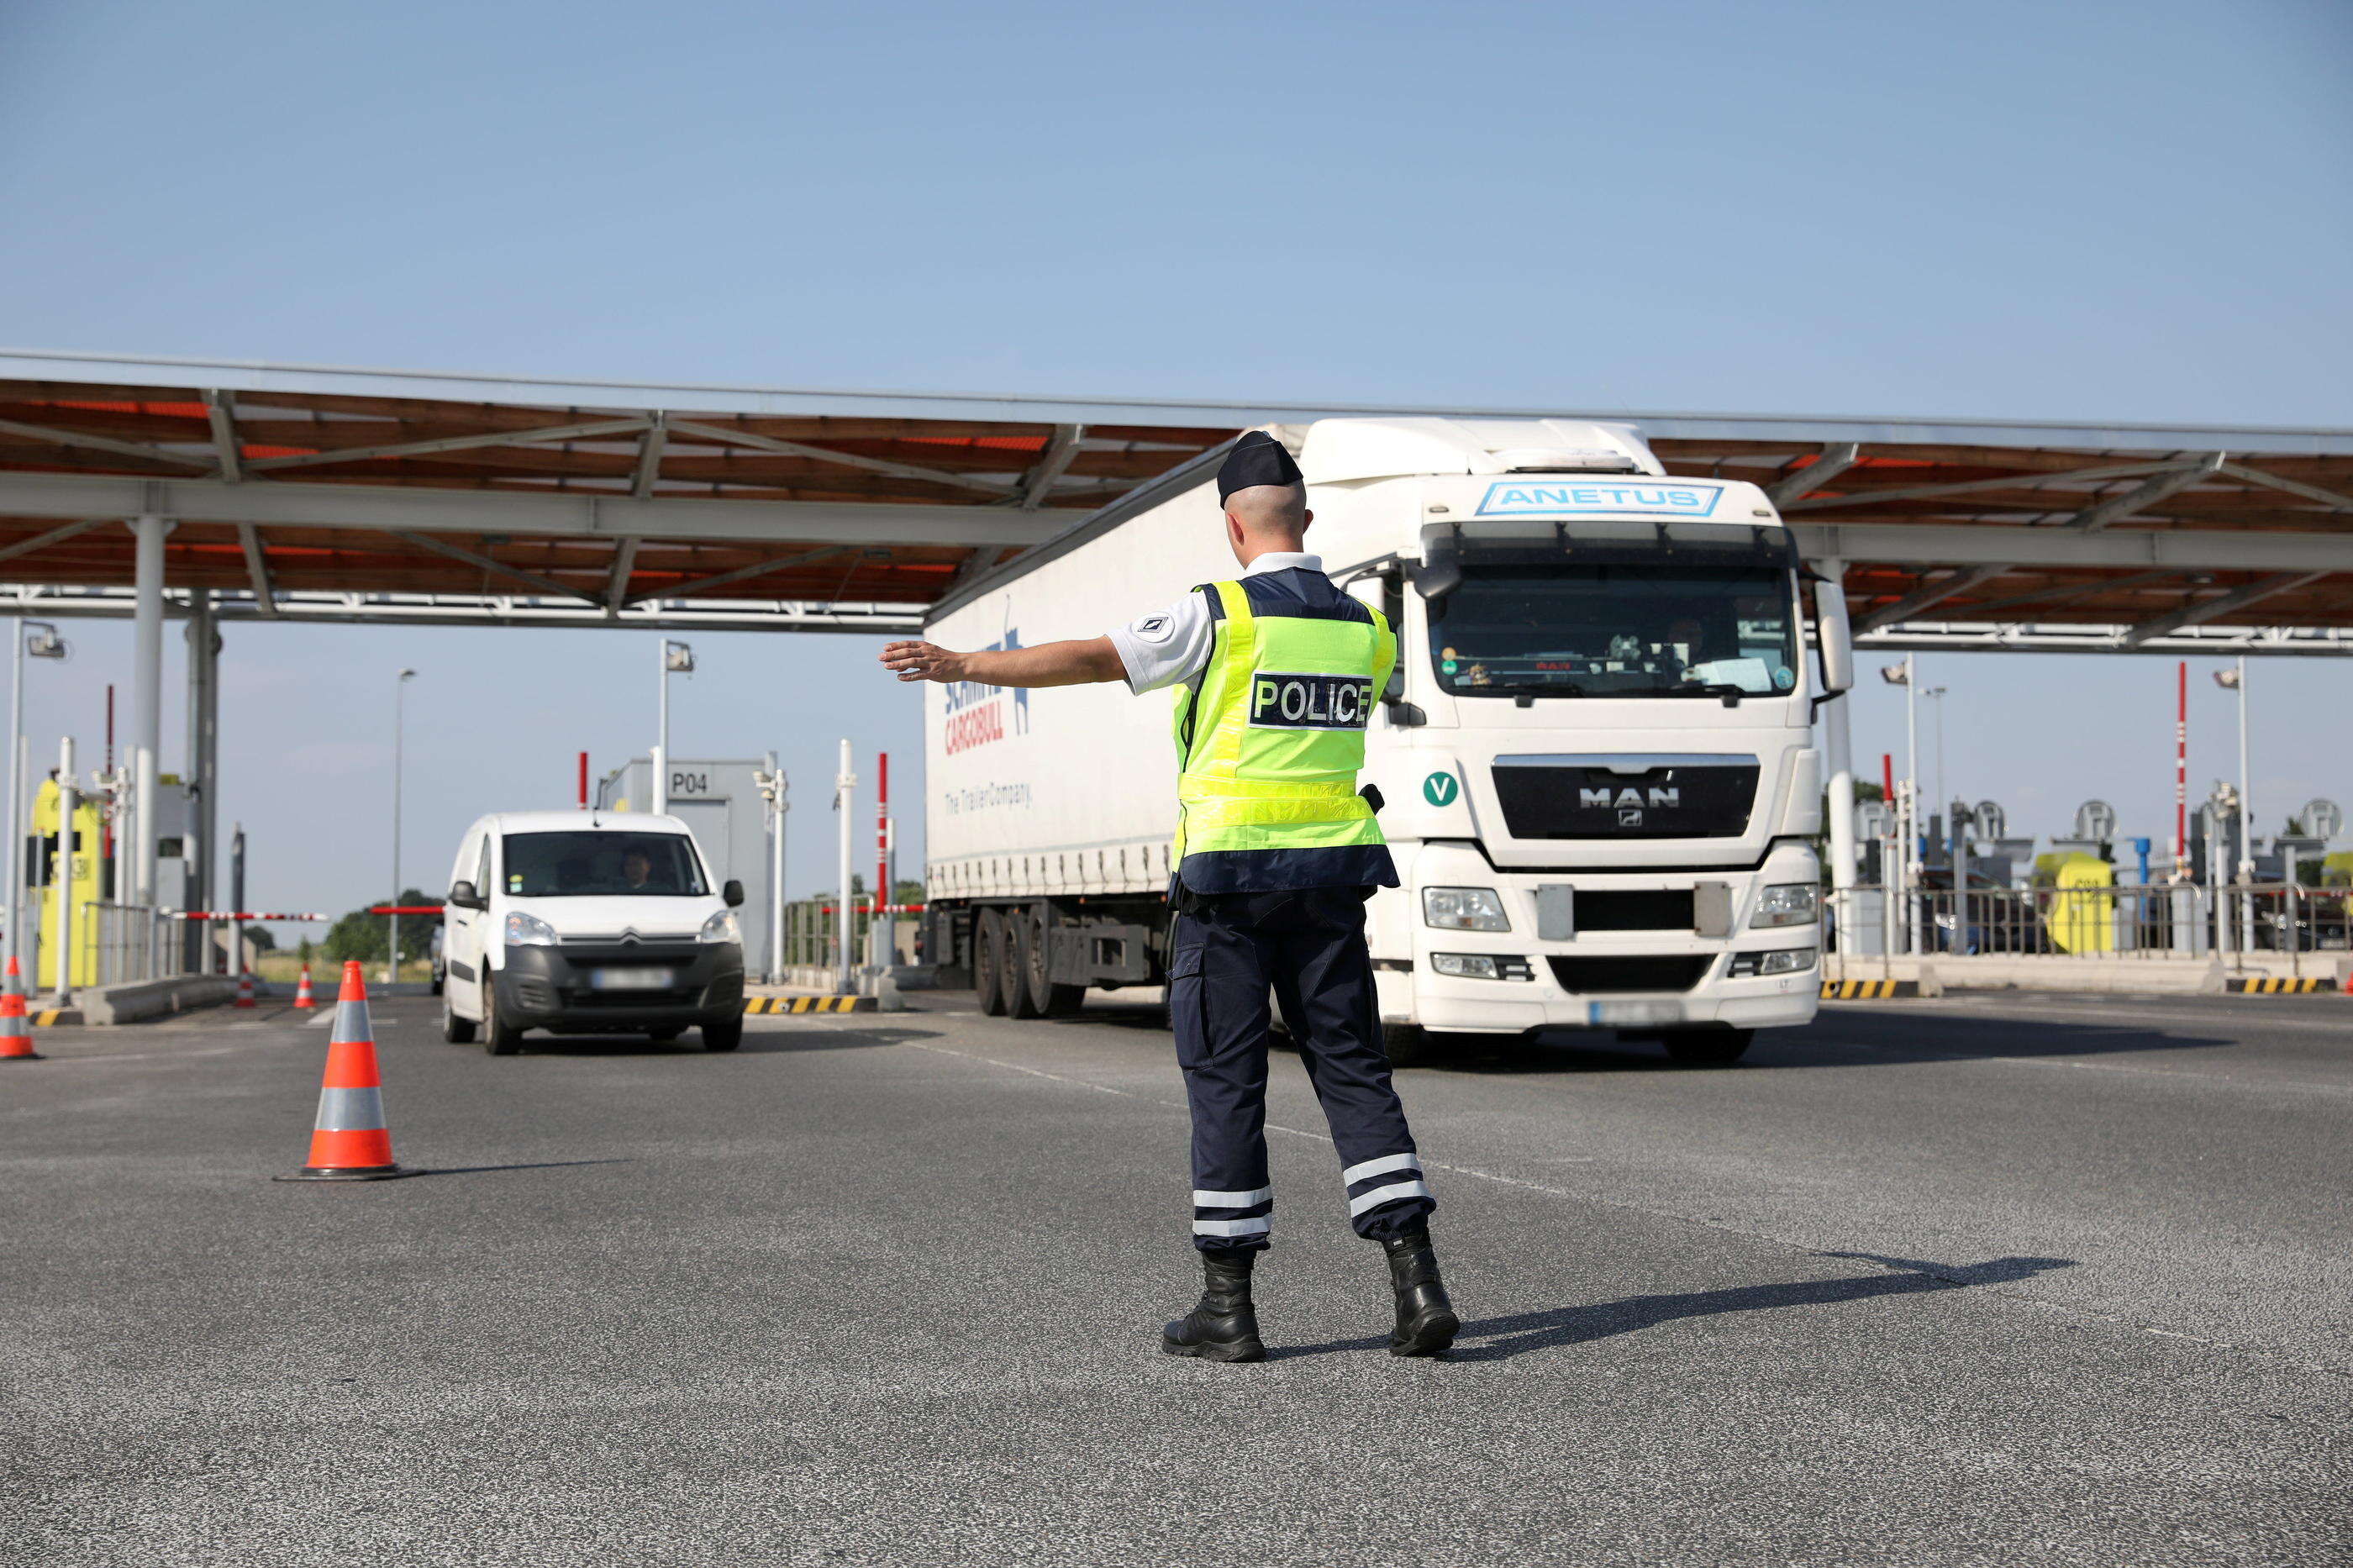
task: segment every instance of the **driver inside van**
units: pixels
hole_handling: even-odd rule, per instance
[[[650,881],[651,865],[649,857],[641,850],[631,849],[624,857],[622,862],[623,877],[628,891],[645,890]]]

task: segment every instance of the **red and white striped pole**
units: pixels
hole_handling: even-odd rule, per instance
[[[589,806],[589,754],[586,750],[578,752],[577,768],[577,799],[578,808],[585,811]]]
[[[872,963],[885,967],[890,962],[887,931],[890,918],[882,912],[892,896],[888,879],[889,795],[888,753],[877,752],[876,869],[871,900],[873,913],[870,921],[870,945],[872,951]]]
[[[887,753],[878,753],[877,768],[876,879],[874,884],[873,901],[877,909],[890,900],[892,890],[888,886],[889,773]]]

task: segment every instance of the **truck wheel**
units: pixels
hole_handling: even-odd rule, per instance
[[[446,1043],[465,1044],[474,1041],[477,1024],[456,1014],[445,988],[442,994],[442,1034]]]
[[[1432,1036],[1419,1026],[1404,1025],[1383,1025],[1382,1031],[1385,1050],[1391,1067],[1413,1067],[1426,1065],[1436,1054]]]
[[[1048,928],[1048,906],[1041,903],[1032,906],[1019,916],[1026,938],[1024,973],[1032,1006],[1039,1016],[1062,1016],[1078,1011],[1083,1001],[1084,986],[1050,983],[1050,942]]]
[[[1029,909],[1004,910],[1002,924],[1003,939],[1000,943],[1000,988],[1004,994],[1006,1015],[1014,1018],[1030,1019],[1041,1016],[1042,1009],[1030,980],[1033,964],[1041,969],[1045,961],[1037,939],[1041,933]]]
[[[522,1030],[510,1026],[502,1018],[497,1005],[495,984],[486,977],[481,988],[484,1016],[480,1026],[480,1038],[486,1053],[494,1057],[512,1056],[519,1050]]]
[[[980,910],[975,922],[972,964],[976,992],[980,1010],[985,1016],[998,1016],[1006,1012],[1006,1004],[1000,952],[1005,942],[1005,933],[999,914],[994,908]]]
[[[1661,1037],[1669,1057],[1679,1064],[1690,1066],[1727,1066],[1737,1060],[1754,1041],[1754,1029],[1683,1029],[1666,1031]]]
[[[700,1026],[701,1041],[707,1052],[734,1051],[741,1044],[745,1026],[743,1016],[739,1014],[722,1020],[707,1021]]]

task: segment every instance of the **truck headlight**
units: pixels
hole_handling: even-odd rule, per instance
[[[1801,973],[1812,970],[1818,963],[1818,950],[1810,947],[1742,952],[1734,955],[1729,972],[1732,977],[1762,976]]]
[[[1498,894],[1490,889],[1433,887],[1423,889],[1422,898],[1425,924],[1435,928],[1463,931],[1507,931],[1512,928]]]
[[[519,910],[509,912],[504,921],[504,939],[508,945],[554,946],[558,944],[559,939],[556,931],[548,922],[532,914]]]
[[[734,943],[740,945],[742,942],[741,924],[733,910],[722,910],[706,920],[698,932],[697,941],[702,943]]]
[[[1820,919],[1820,888],[1814,883],[1773,884],[1764,888],[1750,924],[1755,928],[1770,928],[1815,923]]]
[[[1526,981],[1534,979],[1533,969],[1525,957],[1514,955],[1433,953],[1429,955],[1431,967],[1438,973],[1451,977]]]

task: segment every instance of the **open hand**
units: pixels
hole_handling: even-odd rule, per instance
[[[923,640],[894,641],[886,645],[880,655],[881,660],[902,682],[928,680],[948,683],[964,679],[963,668],[965,656]]]

